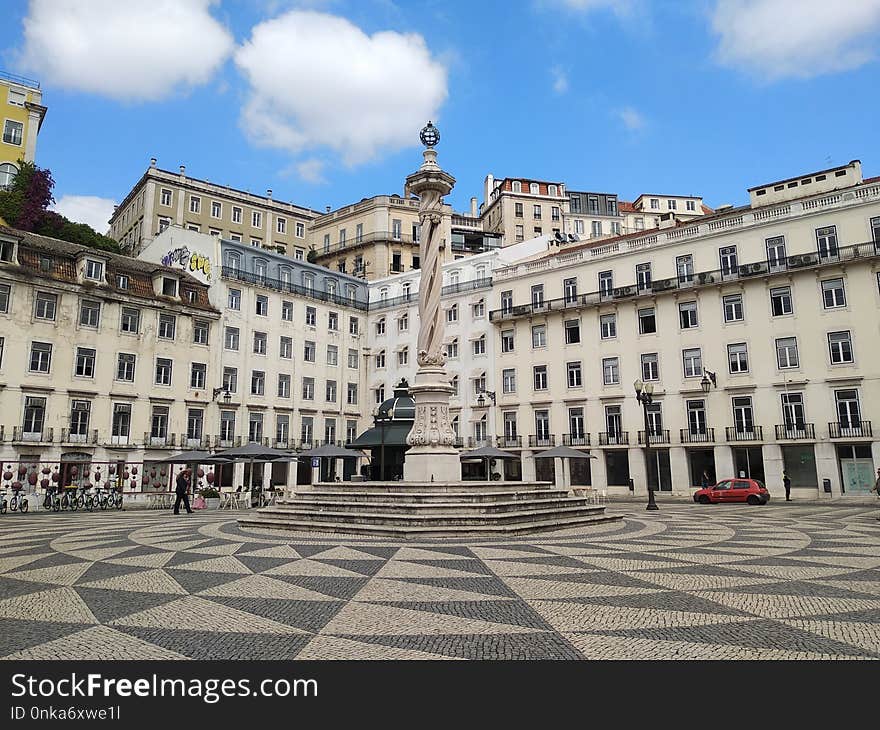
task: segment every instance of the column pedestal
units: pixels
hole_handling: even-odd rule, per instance
[[[449,416],[449,399],[454,390],[448,382],[448,377],[442,365],[421,367],[415,378],[415,384],[409,388],[415,403],[415,417],[413,427],[406,441],[412,447],[406,452],[404,468],[404,480],[415,482],[461,482],[461,466],[458,450],[453,446],[455,438]]]

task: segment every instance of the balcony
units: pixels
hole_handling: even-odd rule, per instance
[[[494,446],[493,439],[490,435],[485,437],[477,439],[473,437],[467,437],[467,448],[471,449],[475,449]]]
[[[762,426],[754,426],[749,429],[740,427],[726,427],[726,437],[728,442],[755,442],[763,440]]]
[[[599,445],[606,446],[614,446],[629,445],[629,435],[627,431],[618,431],[614,432],[599,432]]]
[[[54,437],[54,428],[46,428],[39,431],[35,431],[21,427],[15,426],[13,430],[13,435],[12,439],[13,443],[41,443],[49,444],[53,443]]]
[[[810,423],[802,423],[798,424],[784,424],[775,426],[776,441],[787,440],[815,440],[815,431],[814,424]]]
[[[490,311],[490,321],[510,320],[555,311],[561,311],[572,306],[589,307],[605,302],[632,299],[684,288],[711,286],[725,282],[760,276],[771,276],[793,270],[821,267],[854,260],[863,260],[880,256],[880,248],[873,242],[865,242],[837,249],[834,255],[821,255],[816,251],[792,255],[773,262],[772,266],[767,260],[739,265],[732,265],[727,268],[700,272],[682,277],[677,276],[652,280],[648,286],[639,287],[635,284],[578,295],[521,305],[508,304],[500,309]],[[579,261],[592,260],[599,256],[616,254],[623,250],[624,242],[616,242],[598,248],[558,255],[558,265],[562,266]],[[532,271],[539,262],[531,262],[500,269],[494,273],[495,279],[505,279]],[[658,234],[653,232],[646,239],[646,246],[655,245]],[[540,262],[541,268],[553,268],[554,260],[547,259]],[[626,242],[627,251],[636,248],[634,238]],[[675,232],[680,232],[685,229],[673,229],[673,240],[677,240]]]
[[[670,433],[668,429],[657,429],[655,430],[651,430],[648,435],[649,445],[662,444],[670,444]],[[646,442],[646,431],[638,431],[638,443],[643,446]]]
[[[555,447],[555,435],[530,435],[528,443],[530,447],[544,448]]]
[[[872,421],[855,421],[839,422],[830,422],[828,425],[830,438],[835,439],[868,438],[872,437]]]
[[[248,283],[268,289],[295,294],[314,299],[338,305],[366,311],[368,306],[366,302],[347,298],[338,294],[333,294],[310,287],[301,286],[288,281],[271,278],[245,271],[235,267],[223,266],[221,270],[221,275],[224,279]]]
[[[582,432],[581,433],[569,434],[563,434],[563,439],[562,441],[563,445],[574,447],[583,447],[590,446],[590,434]]]
[[[465,447],[465,440],[462,436],[454,435],[453,447],[456,448],[461,449]]]
[[[700,431],[701,430],[680,429],[680,439],[681,443],[712,443],[715,441],[714,432],[714,428],[708,427]]]
[[[242,445],[242,437],[231,435],[217,435],[213,436],[213,447],[216,449],[221,449],[239,447]]]
[[[136,439],[134,439],[128,434],[124,435],[115,435],[105,436],[103,442],[103,446],[107,448],[133,448],[138,446]]]
[[[144,436],[143,443],[145,448],[155,449],[176,448],[177,442],[177,434],[174,434],[154,435],[150,432],[144,432]]]
[[[73,432],[68,428],[62,428],[61,435],[61,443],[64,445],[97,445],[98,441],[98,433],[97,429],[90,430],[86,429],[84,433]]]
[[[496,438],[496,446],[503,449],[520,448],[522,447],[522,437],[520,436],[503,435]]]
[[[204,436],[192,436],[181,434],[181,446],[188,449],[195,449],[206,450],[210,448],[210,437],[206,435]]]

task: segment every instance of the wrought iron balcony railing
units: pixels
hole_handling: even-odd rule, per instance
[[[522,444],[522,436],[499,435],[496,439],[496,446],[503,449],[508,448],[521,448]]]
[[[67,444],[97,445],[98,441],[98,429],[87,429],[81,432],[74,432],[69,428],[62,428],[61,433],[61,442]]]
[[[555,446],[555,435],[529,435],[529,446],[532,447],[546,448]]]
[[[649,432],[649,445],[660,444],[670,444],[670,433],[668,429],[657,429]],[[638,431],[638,443],[642,445],[646,444],[645,435],[645,431]]]
[[[614,432],[599,432],[599,445],[612,446],[625,445],[629,445],[629,433],[626,431],[618,431]]]
[[[746,442],[763,441],[762,426],[738,427],[727,427],[726,432],[727,442]]]
[[[714,428],[710,427],[706,427],[702,430],[696,429],[680,429],[680,439],[682,443],[711,443],[715,441],[714,432]]]
[[[590,446],[590,442],[591,438],[589,433],[581,432],[582,433],[568,434],[563,434],[562,444],[567,446],[578,447]]]
[[[777,424],[775,427],[775,435],[777,440],[815,440],[815,428],[813,423],[796,423],[794,424]]]
[[[834,439],[841,438],[861,438],[872,437],[872,421],[855,421],[839,422],[830,422],[828,425],[830,438]]]

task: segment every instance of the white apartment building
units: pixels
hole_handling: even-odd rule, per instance
[[[443,266],[443,304],[445,315],[446,366],[454,392],[450,403],[453,424],[460,448],[476,448],[493,442],[500,425],[495,423],[491,400],[500,396],[503,383],[495,378],[496,340],[488,315],[492,301],[493,271],[544,254],[551,249],[558,250],[551,236],[546,236],[449,262]],[[370,301],[367,328],[369,402],[373,410],[390,396],[395,386],[403,379],[412,385],[418,367],[417,358],[419,273],[415,271],[369,282]]]
[[[212,413],[211,385],[219,376],[213,348],[218,336],[220,313],[209,302],[207,287],[185,271],[112,254],[0,226],[0,414],[0,457],[9,472],[20,463],[37,484],[53,472],[66,483],[87,477],[87,466],[113,480],[126,474],[125,489],[154,489],[167,487],[167,468],[149,469],[150,462],[180,448],[202,445]],[[143,473],[128,472],[128,465],[143,465]]]
[[[637,491],[645,492],[647,478],[661,490],[685,493],[700,483],[704,469],[711,479],[742,475],[761,479],[778,496],[786,468],[797,494],[866,495],[880,460],[880,439],[873,433],[880,417],[880,318],[880,179],[863,181],[859,162],[751,189],[751,203],[664,229],[625,235],[548,254],[543,259],[494,269],[491,319],[496,331],[494,383],[507,382],[494,404],[495,419],[510,444],[521,438],[523,458],[555,442],[590,447],[595,458],[575,478],[625,491],[631,478]],[[638,379],[654,387],[647,434],[632,383]],[[552,479],[551,463],[522,458],[523,476]],[[704,374],[711,370],[717,387]],[[646,462],[645,438],[651,443]]]
[[[186,269],[206,284],[211,302],[220,314],[214,346],[216,409],[212,425],[210,444],[218,449],[255,441],[283,449],[307,449],[326,443],[340,444],[354,439],[365,427],[366,373],[363,350],[366,343],[367,285],[360,279],[255,247],[174,226],[165,230],[141,252],[140,258]],[[284,463],[272,466],[272,483],[287,484],[287,471]],[[310,481],[310,466],[301,464],[299,483]],[[239,474],[229,476],[238,483]]]

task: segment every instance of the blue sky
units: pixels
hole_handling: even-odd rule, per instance
[[[271,187],[276,197],[321,210],[380,193],[402,192],[403,178],[419,165],[418,130],[430,115],[441,129],[440,163],[459,180],[450,200],[457,209],[466,210],[470,196],[481,197],[486,173],[565,181],[571,189],[615,192],[629,201],[641,192],[703,194],[706,204],[743,203],[749,186],[861,158],[866,176],[880,174],[876,120],[880,117],[880,65],[873,51],[880,36],[880,0],[850,0],[832,5],[820,0],[608,0],[412,0],[88,0],[6,0],[10,45],[0,50],[0,68],[40,79],[49,111],[38,144],[38,164],[52,169],[64,213],[87,220],[124,196],[155,155],[166,170],[186,163],[188,175],[260,193]]]

